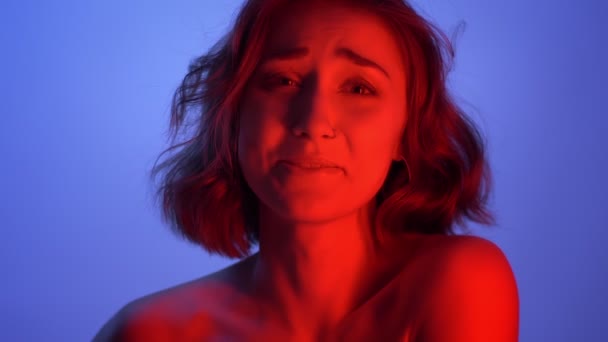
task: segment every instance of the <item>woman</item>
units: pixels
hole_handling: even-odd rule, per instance
[[[451,49],[447,38],[400,0],[295,1],[252,0],[245,2],[232,31],[208,53],[194,62],[173,100],[172,123],[176,137],[180,129],[195,129],[192,139],[176,146],[182,150],[153,170],[153,175],[166,169],[161,190],[164,213],[178,232],[210,252],[244,260],[215,273],[133,301],[120,310],[100,331],[95,340],[150,341],[196,341],[207,340],[262,341],[517,341],[518,332],[518,296],[515,280],[507,259],[496,245],[479,237],[454,234],[454,225],[467,219],[490,226],[494,219],[485,207],[491,178],[480,136],[474,125],[451,100],[445,85]],[[185,125],[187,113],[194,113],[195,126]],[[260,252],[249,255],[250,247],[258,242]]]

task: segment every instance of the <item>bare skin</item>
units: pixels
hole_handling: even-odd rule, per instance
[[[390,261],[372,242],[370,218],[375,207],[374,198],[384,181],[392,161],[400,158],[399,144],[406,121],[405,78],[403,63],[396,40],[381,20],[367,13],[322,2],[298,2],[275,21],[260,63],[245,92],[241,115],[239,143],[239,161],[246,180],[260,201],[260,255],[255,262],[251,285],[256,295],[282,323],[284,329],[294,335],[331,330],[378,286],[376,282]],[[302,173],[286,167],[278,161],[302,155],[321,155],[339,165],[339,172]],[[378,64],[381,69],[357,65],[338,52],[348,49]],[[304,46],[308,53],[295,59],[281,60],[272,59],[273,54]]]
[[[495,246],[480,238],[455,236],[404,234],[389,239],[379,246],[372,243],[370,218],[374,213],[374,198],[384,181],[391,162],[400,158],[399,144],[407,119],[405,104],[406,77],[395,39],[379,19],[361,11],[331,5],[326,1],[300,2],[275,21],[262,60],[244,93],[239,136],[239,162],[246,180],[260,201],[260,252],[214,274],[142,298],[127,305],[99,332],[95,340],[142,341],[391,341],[460,342],[515,341],[517,336],[517,296],[513,276],[503,256]],[[339,165],[338,172],[305,173],[285,166],[279,160],[304,155],[322,155]],[[378,64],[384,71],[358,65],[335,55],[341,48],[349,49]],[[309,53],[297,59],[270,61],[272,53],[305,46]]]
[[[196,280],[149,295],[131,302],[116,314],[95,336],[94,341],[149,342],[196,341],[332,341],[477,342],[487,341],[512,342],[518,341],[518,296],[514,276],[506,259],[498,247],[487,240],[472,236],[417,235],[411,234],[394,241],[403,248],[392,257],[393,263],[385,269],[381,277],[375,279],[376,288],[355,308],[330,329],[323,331],[286,330],[283,320],[252,292],[251,279],[259,254],[255,254],[229,267]],[[378,274],[377,270],[370,270],[370,274]]]
[[[353,341],[375,340],[398,341],[420,341],[421,318],[428,308],[432,279],[440,271],[441,255],[462,237],[428,236],[412,234],[402,238],[399,242],[404,249],[396,250],[391,263],[380,272],[371,269],[369,274],[382,273],[376,280],[375,287],[354,311],[343,317],[341,321],[330,329],[323,331],[295,331],[286,329],[282,320],[259,300],[250,285],[254,267],[259,257],[257,253],[215,273],[144,297],[130,303],[109,322],[97,335],[94,341],[156,341],[160,342],[177,341],[330,341],[342,340]]]

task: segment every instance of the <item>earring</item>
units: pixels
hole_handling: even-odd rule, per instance
[[[407,170],[408,178],[408,183],[410,183],[412,179],[411,180],[411,175],[409,166],[406,160],[402,155],[401,158],[401,159],[404,163]]]

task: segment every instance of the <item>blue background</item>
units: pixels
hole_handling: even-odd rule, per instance
[[[242,1],[110,1],[49,1],[7,0],[0,2],[0,151],[2,158],[0,171],[2,242],[0,250],[0,341],[89,341],[103,323],[123,305],[140,296],[204,275],[235,261],[214,257],[176,237],[161,222],[146,175],[158,154],[165,146],[171,95],[185,73],[189,61],[206,50],[227,28]],[[468,25],[456,41],[457,61],[449,85],[487,135],[495,179],[493,205],[500,225],[492,230],[478,229],[474,232],[497,243],[509,258],[518,282],[521,304],[520,341],[608,341],[608,229],[606,132],[608,128],[606,101],[608,95],[606,1],[535,1],[435,0],[415,2],[420,10],[450,34],[462,19]]]

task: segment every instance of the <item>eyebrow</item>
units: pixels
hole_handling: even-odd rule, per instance
[[[383,73],[386,77],[390,79],[388,72],[378,64],[370,59],[364,57],[350,49],[345,47],[339,47],[334,50],[334,56],[346,59],[354,64],[365,67],[368,67],[376,69]],[[282,49],[271,52],[264,60],[264,64],[271,61],[284,61],[302,58],[308,55],[310,51],[307,47],[292,47],[294,48]]]

